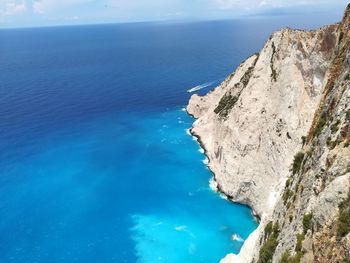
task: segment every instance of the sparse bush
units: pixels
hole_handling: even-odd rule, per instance
[[[271,77],[274,82],[278,81],[277,80],[277,73],[274,67],[273,63],[273,59],[276,53],[276,48],[274,44],[274,42],[272,42],[272,53],[270,63],[271,73]]]
[[[289,263],[290,258],[290,254],[288,250],[286,250],[282,255],[281,260],[280,258],[280,263]]]
[[[227,117],[230,111],[238,100],[238,97],[230,94],[225,94],[220,100],[218,105],[214,110],[215,113],[220,115],[222,117]]]
[[[263,246],[261,248],[259,252],[259,258],[258,263],[265,263],[272,262],[272,259],[276,248],[278,244],[277,238],[273,236],[271,236],[271,237],[267,239]]]
[[[294,192],[292,191],[288,188],[287,188],[284,193],[282,197],[285,205],[286,205],[287,201],[289,200],[292,195],[293,197]]]
[[[346,120],[350,120],[350,109],[346,111]]]
[[[328,147],[330,150],[334,149],[337,144],[337,141],[332,141],[331,137],[328,137],[326,143]]]
[[[337,235],[338,239],[340,239],[346,236],[350,231],[350,190],[347,199],[342,202],[339,206],[339,213],[337,231]]]
[[[265,227],[264,231],[265,235],[265,238],[269,236],[270,236],[270,235],[272,232],[273,227],[273,223],[271,220]]]
[[[297,241],[295,251],[297,252],[301,252],[302,250],[302,242],[304,241],[305,235],[303,234],[297,234]]]
[[[304,146],[306,142],[306,136],[302,136],[301,138],[302,142],[303,147]]]
[[[303,253],[301,252],[297,252],[293,257],[289,259],[288,263],[300,263]]]
[[[272,224],[274,223],[270,222],[266,225],[265,230],[265,239],[266,239],[262,247],[260,248],[259,255],[258,263],[267,263],[271,262],[276,248],[278,244],[279,227],[278,223]]]
[[[331,130],[332,134],[336,133],[338,131],[340,122],[341,122],[338,118],[335,123],[335,124],[332,125]]]
[[[310,228],[311,230],[312,224],[312,215],[313,217],[312,213],[308,214],[304,214],[303,219],[303,229],[305,235]]]
[[[293,175],[299,172],[301,168],[305,153],[301,151],[299,152],[294,156],[293,167],[292,169]]]
[[[322,114],[319,119],[314,133],[315,137],[318,137],[322,131],[327,121],[327,117],[326,113],[322,113]]]
[[[291,180],[289,177],[286,182],[286,186],[284,187],[288,188],[290,186]]]

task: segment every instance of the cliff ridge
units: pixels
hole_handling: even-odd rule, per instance
[[[350,4],[341,22],[312,31],[294,30],[286,28],[273,34],[259,53],[248,58],[218,87],[203,97],[196,95],[191,96],[187,111],[197,119],[191,130],[192,134],[199,137],[209,159],[209,168],[213,171],[217,190],[225,194],[233,201],[249,205],[261,220],[258,228],[246,241],[239,255],[228,255],[222,262],[342,262],[349,258],[350,236],[347,230],[350,226],[350,199],[348,195],[350,184],[350,85]],[[343,234],[339,235],[339,228],[343,228]]]

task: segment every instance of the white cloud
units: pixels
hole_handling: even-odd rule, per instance
[[[329,4],[329,0],[215,0],[219,7],[223,9],[247,9],[270,8],[277,8],[292,7],[301,6],[314,5]],[[340,5],[343,1],[345,4],[348,0],[338,0]]]
[[[36,13],[43,14],[58,11],[62,9],[73,7],[79,5],[87,4],[88,3],[92,1],[90,0],[35,0],[33,4],[33,12]]]
[[[0,0],[0,17],[3,16],[9,16],[16,15],[22,13],[26,11],[26,1],[24,0]]]

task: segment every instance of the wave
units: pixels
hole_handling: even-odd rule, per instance
[[[191,92],[197,91],[210,86],[214,84],[216,82],[214,81],[210,81],[212,82],[207,82],[196,86],[192,88],[187,90],[188,93],[193,93]]]
[[[214,178],[212,177],[209,181],[209,185],[211,189],[215,192],[219,191],[218,190],[218,185]]]
[[[206,165],[210,164],[209,163],[209,160],[207,157],[201,161]]]
[[[233,234],[231,237],[232,240],[235,241],[240,242],[244,242],[244,238],[243,240],[238,234]]]
[[[180,226],[176,226],[175,229],[177,231],[185,231],[187,227],[188,226],[182,225]]]
[[[205,153],[204,149],[200,148],[199,147],[198,151],[203,154]]]

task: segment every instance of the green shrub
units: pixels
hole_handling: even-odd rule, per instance
[[[276,222],[273,227],[273,235],[278,236],[279,232],[279,226],[278,222]]]
[[[348,210],[344,210],[339,213],[338,225],[337,234],[337,235],[340,239],[341,238],[347,235],[350,231],[350,211]]]
[[[319,119],[314,133],[315,137],[318,137],[322,131],[327,121],[327,115],[326,113],[322,113],[322,114]]]
[[[293,257],[289,259],[288,263],[300,263],[303,253],[301,252],[297,252]]]
[[[245,88],[248,84],[250,80],[252,74],[255,67],[253,66],[251,66],[251,68],[250,66],[242,77],[241,76],[240,83],[242,83],[243,87],[241,88]]]
[[[336,133],[338,131],[340,122],[341,122],[338,118],[335,123],[335,124],[332,125],[331,130],[332,134]]]
[[[265,263],[272,262],[272,259],[276,248],[278,244],[277,238],[273,236],[267,239],[267,240],[261,248],[259,252],[259,258],[258,263]]]
[[[271,73],[271,77],[274,82],[278,81],[277,80],[277,73],[274,67],[273,63],[273,59],[276,53],[276,48],[274,42],[272,42],[272,53],[270,63]]]
[[[270,235],[272,232],[273,227],[273,223],[271,220],[265,227],[264,231],[265,235],[265,238],[269,236],[270,236]]]
[[[312,213],[308,214],[304,214],[303,219],[303,231],[305,235],[310,228],[311,230],[312,224],[312,215],[313,217]]]
[[[336,141],[332,141],[331,137],[328,137],[326,143],[327,145],[330,150],[334,149],[337,144],[337,142]]]
[[[301,168],[303,159],[304,159],[305,153],[301,151],[299,152],[294,156],[292,172],[293,172],[293,175],[299,172]]]
[[[306,138],[307,140],[306,136],[302,136],[301,138],[302,142],[303,147],[304,146],[306,142]]]
[[[272,262],[272,259],[276,248],[278,244],[279,227],[278,223],[272,224],[274,223],[270,222],[266,225],[265,230],[265,239],[266,239],[262,247],[260,248],[259,255],[258,263],[267,263]]]
[[[235,104],[238,100],[238,97],[230,94],[225,94],[220,100],[218,105],[214,110],[215,113],[222,117],[227,117],[229,113]]]
[[[345,237],[350,231],[350,190],[347,199],[342,202],[339,206],[339,214],[337,228],[337,236],[339,239]]]
[[[297,234],[297,241],[295,251],[297,252],[301,252],[302,250],[302,244],[304,240],[305,236],[304,234]]]
[[[214,112],[220,116],[226,118],[231,110],[238,100],[241,92],[248,84],[253,73],[255,66],[256,60],[254,64],[254,65],[248,68],[241,78],[239,82],[234,85],[235,88],[239,90],[235,96],[230,93],[230,91],[225,94],[221,99],[219,102],[218,106],[214,109]]]
[[[289,263],[290,261],[290,254],[288,250],[286,250],[282,255],[281,260],[280,258],[280,263]]]
[[[286,186],[284,187],[288,188],[289,187],[291,183],[291,179],[289,177],[286,182]]]
[[[346,111],[346,120],[350,120],[350,109]]]
[[[286,205],[287,201],[289,200],[292,195],[293,197],[294,192],[288,188],[287,188],[284,193],[282,197],[285,205]]]

